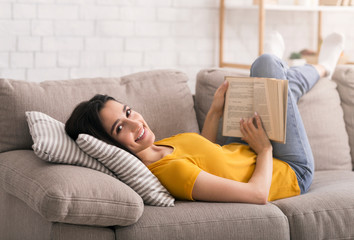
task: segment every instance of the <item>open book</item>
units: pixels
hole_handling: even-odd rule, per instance
[[[286,137],[286,126],[288,86],[288,81],[284,80],[269,78],[241,77],[225,77],[225,80],[229,81],[229,86],[226,94],[223,121],[223,136],[242,137],[242,134],[240,130],[240,118],[251,118],[256,111],[261,118],[265,131],[270,139],[279,142],[285,143]]]

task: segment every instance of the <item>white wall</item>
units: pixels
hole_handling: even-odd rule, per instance
[[[189,74],[191,91],[194,92],[195,76],[199,69],[217,66],[218,62],[218,12],[219,0],[0,0],[0,77],[37,81],[100,76],[104,77],[119,76],[143,70],[167,68],[179,69]],[[227,35],[225,55],[227,59],[249,63],[257,56],[257,15],[255,11],[234,11],[227,11]],[[312,13],[271,13],[267,14],[267,30],[277,29],[283,34],[287,47],[287,53],[307,47],[314,47],[315,32],[311,24],[316,22]],[[345,33],[348,42],[346,52],[354,59],[353,32],[354,13],[346,14],[328,14],[324,19],[324,36],[335,29]]]

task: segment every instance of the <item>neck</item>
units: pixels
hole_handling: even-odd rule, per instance
[[[159,160],[168,154],[172,152],[170,147],[169,147],[153,145],[152,146],[136,154],[139,159],[147,166]]]

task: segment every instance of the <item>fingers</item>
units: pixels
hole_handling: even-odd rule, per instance
[[[242,140],[248,142],[249,138],[253,136],[254,132],[252,128],[253,123],[252,122],[251,118],[249,119],[241,119],[240,124],[240,129],[243,136]]]
[[[261,119],[257,112],[255,112],[256,127],[259,129],[263,128],[262,127],[262,124]]]
[[[221,116],[223,113],[225,101],[226,92],[228,88],[228,81],[223,81],[225,82],[221,84],[214,94],[214,96],[212,104],[210,108],[210,110],[214,112]]]
[[[256,130],[257,129],[254,124],[255,117],[250,117],[252,118],[245,119],[241,119],[240,123],[241,125],[241,126],[245,132],[252,132]]]
[[[254,134],[258,131],[262,129],[262,125],[261,120],[258,114],[256,112],[255,115],[252,117],[247,119],[243,119],[243,117],[240,121],[240,127],[241,133],[245,136],[252,134]]]
[[[243,135],[242,140],[248,143],[251,148],[252,149],[257,153],[261,152],[262,150],[271,146],[270,143],[268,136],[266,134],[264,128],[263,130],[261,119],[260,117],[256,112],[255,115],[250,118],[246,119],[241,119],[240,122],[240,128],[242,135]]]
[[[220,87],[225,91],[226,91],[229,85],[229,82],[228,81],[224,81],[221,85]]]
[[[218,88],[215,92],[214,95],[214,100],[220,101],[218,100],[223,99],[224,101],[225,96],[228,86],[228,81],[224,81]]]
[[[226,90],[227,91],[229,83],[228,81],[224,81],[219,87],[216,92],[221,94],[225,94]]]
[[[244,128],[244,120],[243,117],[240,121],[240,130],[243,136],[245,137],[246,135],[246,130]]]

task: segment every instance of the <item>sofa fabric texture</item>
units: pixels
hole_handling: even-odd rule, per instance
[[[349,138],[349,142],[350,146],[353,169],[354,171],[354,112],[353,108],[354,104],[354,67],[349,68],[345,65],[341,65],[337,67],[337,71],[333,74],[333,79],[338,85],[337,89],[340,95],[341,101],[341,105],[344,111],[344,118]]]
[[[198,126],[194,109],[193,97],[187,84],[188,78],[185,74],[179,71],[169,70],[156,70],[133,74],[119,78],[98,78],[39,82],[41,83],[6,79],[0,79],[0,112],[4,114],[0,114],[0,152],[21,149],[31,149],[32,141],[25,118],[24,112],[29,111],[35,111],[42,112],[61,122],[65,122],[76,105],[82,101],[87,101],[96,94],[107,94],[127,104],[132,108],[142,114],[152,130],[156,133],[157,140],[167,136],[183,132],[199,132]],[[188,119],[188,121],[179,121],[176,119]]]
[[[139,195],[126,185],[114,178],[106,174],[86,168],[68,165],[47,163],[38,158],[31,150],[17,150],[0,154],[0,174],[1,186],[4,190],[22,200],[31,208],[48,221],[55,222],[62,222],[74,224],[104,226],[121,225],[123,226],[135,223],[140,217],[143,212],[143,202]]]
[[[317,171],[315,175],[314,181],[308,193],[295,198],[284,199],[272,202],[282,210],[289,220],[290,229],[296,229],[296,231],[290,231],[291,239],[353,239],[354,237],[354,175],[352,171]]]
[[[110,228],[106,228],[91,226],[75,225],[60,223],[54,223],[52,226],[51,236],[51,240],[74,240],[78,239],[93,240],[116,240],[114,229]]]
[[[143,115],[152,129],[157,135],[157,140],[182,132],[199,132],[202,127],[215,90],[222,82],[225,75],[243,76],[238,71],[223,69],[208,69],[200,71],[198,75],[194,102],[187,83],[186,75],[176,70],[159,70],[134,74],[118,78],[106,78],[84,79],[32,83],[16,80],[0,79],[0,143],[0,239],[153,239],[332,239],[354,239],[353,227],[354,223],[354,174],[352,170],[354,125],[352,111],[354,107],[354,66],[339,66],[331,79],[321,79],[309,93],[298,103],[314,154],[316,167],[314,179],[308,193],[295,197],[274,201],[261,206],[249,204],[176,201],[174,207],[167,208],[144,205],[140,196],[132,189],[122,182],[104,173],[83,167],[48,163],[37,157],[31,149],[32,142],[25,119],[24,111],[41,111],[64,123],[76,104],[91,97],[96,93],[107,93],[128,104]],[[217,140],[221,143],[226,139],[219,135]]]
[[[279,209],[270,203],[266,205],[241,204],[233,203],[226,204],[222,203],[192,202],[176,201],[174,208],[157,208],[146,206],[142,217],[137,223],[129,227],[116,227],[117,236],[119,236],[123,239],[134,239],[138,240],[149,239],[193,239],[204,240],[223,239],[227,240],[238,239],[258,239],[262,235],[261,239],[274,240],[278,240],[289,239],[289,232],[287,219]]]
[[[311,90],[299,100],[298,104],[300,113],[302,117],[309,140],[313,152],[315,163],[315,170],[352,170],[350,150],[344,117],[343,109],[341,107],[340,98],[336,89],[337,85],[335,82],[327,78],[321,78],[318,82]]]
[[[0,220],[0,239],[8,240],[17,239],[25,240],[42,239],[50,239],[52,222],[48,221],[42,216],[29,207],[29,205],[15,196],[5,191],[1,185],[0,187],[0,213],[1,211]],[[0,169],[2,168],[0,165]]]

